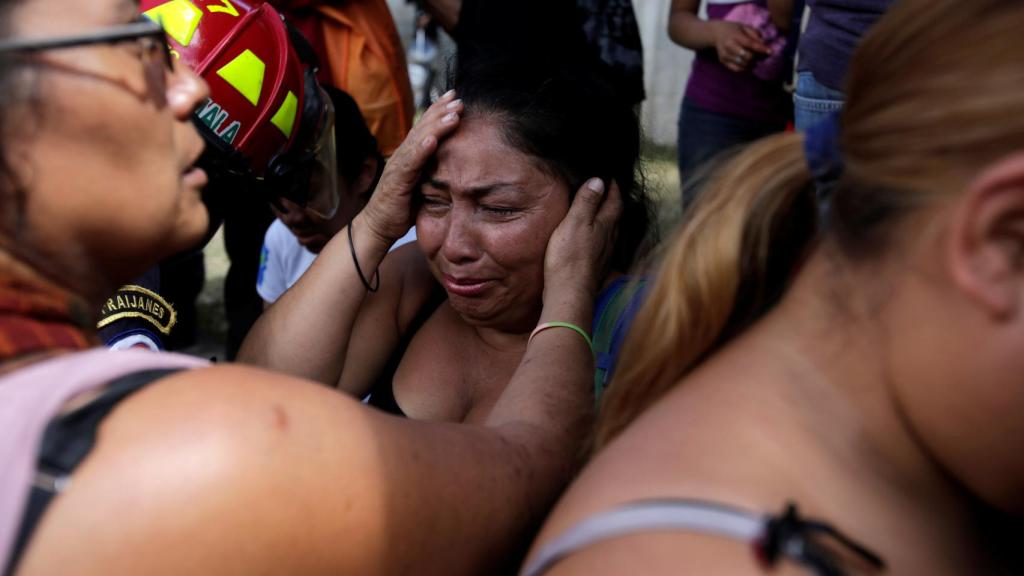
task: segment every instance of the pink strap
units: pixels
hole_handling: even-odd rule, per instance
[[[195,368],[209,365],[205,360],[177,354],[152,352],[138,349],[116,351],[98,348],[80,352],[70,353],[29,365],[0,378],[0,461],[4,469],[0,477],[0,567],[6,565],[25,506],[43,430],[69,399],[131,373],[151,369]]]

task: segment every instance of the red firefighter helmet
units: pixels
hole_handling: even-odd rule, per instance
[[[148,17],[163,24],[173,56],[191,68],[209,84],[211,97],[196,110],[197,123],[213,155],[208,155],[214,177],[225,171],[252,176],[271,198],[285,196],[330,217],[337,205],[333,109],[315,79],[316,65],[312,49],[295,33],[291,33],[279,12],[268,3],[258,0],[140,0],[140,10]]]

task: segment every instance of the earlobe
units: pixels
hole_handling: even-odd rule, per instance
[[[368,197],[375,184],[375,178],[378,172],[378,166],[381,161],[375,154],[371,154],[364,160],[359,174],[356,180],[354,187],[355,196],[360,197]]]
[[[1003,320],[1012,318],[1024,311],[1024,153],[1004,159],[987,169],[971,183],[964,198],[954,209],[948,246],[947,261],[956,285],[991,316]]]

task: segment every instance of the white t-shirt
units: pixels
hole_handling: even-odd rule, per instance
[[[265,239],[260,258],[260,264],[257,279],[257,291],[263,300],[272,304],[289,288],[295,284],[316,259],[317,254],[311,252],[301,245],[296,237],[279,219],[275,219],[266,232]],[[416,231],[414,226],[405,236],[395,242],[391,250],[416,240]]]

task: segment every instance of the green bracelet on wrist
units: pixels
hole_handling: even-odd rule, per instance
[[[578,326],[571,323],[554,321],[556,322],[548,322],[538,325],[532,332],[528,340],[528,346],[537,334],[545,330],[552,328],[566,328],[574,331],[583,337],[590,350],[592,355],[594,352],[592,340],[585,330]]]

